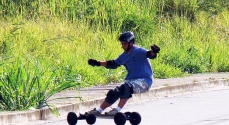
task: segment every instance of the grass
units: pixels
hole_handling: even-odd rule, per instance
[[[15,62],[11,62],[6,68],[6,66],[2,69],[2,73],[0,79],[0,109],[3,110],[13,111],[18,110],[24,110],[32,108],[41,108],[46,106],[51,107],[47,102],[48,102],[49,97],[63,90],[73,87],[77,87],[77,85],[74,80],[69,79],[65,79],[58,77],[58,73],[54,70],[50,72],[49,72],[44,69],[42,69],[37,61],[27,58],[27,63],[23,63],[21,59],[19,57]]]
[[[137,1],[129,0],[124,1],[120,0],[115,1],[105,0],[91,0],[71,1],[57,0],[41,1],[37,0],[31,1],[15,1],[11,2],[2,0],[0,3],[0,15],[1,19],[0,36],[0,61],[1,79],[0,83],[1,95],[0,110],[22,110],[30,108],[28,107],[39,108],[48,105],[47,100],[52,95],[65,89],[78,89],[81,87],[110,83],[111,82],[121,82],[124,78],[126,74],[124,67],[113,70],[106,69],[102,67],[92,67],[86,64],[89,58],[101,60],[107,60],[114,59],[123,51],[117,39],[118,35],[126,30],[130,30],[134,32],[137,40],[136,44],[150,50],[150,45],[155,44],[159,45],[161,49],[157,59],[151,61],[155,78],[160,78],[181,77],[188,73],[224,72],[228,72],[229,67],[228,50],[229,17],[228,8],[229,2],[225,0],[220,1],[206,0],[199,1],[195,0],[188,1],[174,0],[164,0],[160,1],[152,0]],[[31,91],[40,89],[40,91]]]

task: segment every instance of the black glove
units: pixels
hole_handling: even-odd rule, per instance
[[[157,52],[158,54],[160,50],[160,46],[159,48],[158,46],[154,44],[154,45],[151,46],[151,48],[152,52],[156,54]]]
[[[89,65],[94,66],[101,66],[101,63],[98,61],[93,59],[89,59],[88,62]]]

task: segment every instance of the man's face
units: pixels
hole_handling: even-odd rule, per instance
[[[129,46],[129,43],[124,41],[121,41],[122,48],[125,50],[127,50]],[[134,43],[130,42],[130,46],[134,45],[132,44]]]
[[[125,50],[128,48],[128,42],[121,41],[122,48]]]

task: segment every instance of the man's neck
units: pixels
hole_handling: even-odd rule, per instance
[[[133,50],[134,46],[134,44],[128,51],[124,51],[128,54]]]

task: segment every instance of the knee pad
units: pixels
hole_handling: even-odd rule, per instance
[[[122,84],[119,88],[120,93],[120,97],[126,99],[131,98],[133,93],[133,90],[131,86],[127,84]]]
[[[120,92],[116,89],[112,90],[109,90],[107,94],[105,99],[107,103],[108,102],[109,104],[113,104],[117,99],[118,101],[118,99],[120,96]]]

